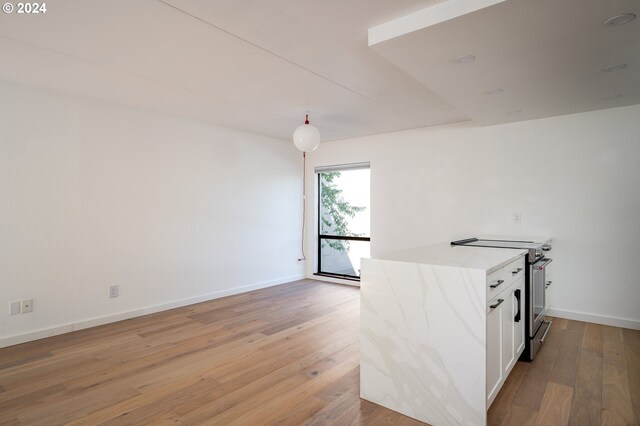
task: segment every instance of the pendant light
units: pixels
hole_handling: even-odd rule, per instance
[[[304,123],[296,128],[293,135],[293,142],[298,149],[303,152],[303,177],[302,218],[301,247],[302,257],[297,259],[299,261],[306,261],[305,249],[305,237],[306,207],[306,152],[314,151],[320,145],[320,134],[317,128],[309,124],[308,114],[306,114],[305,121]]]
[[[306,152],[310,152],[315,150],[319,146],[320,142],[320,134],[318,130],[315,126],[309,124],[308,114],[306,114],[305,123],[297,127],[294,132],[293,136],[293,140],[296,147],[301,151]]]

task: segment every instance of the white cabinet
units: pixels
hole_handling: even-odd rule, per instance
[[[502,358],[501,367],[505,376],[508,374],[515,363],[514,322],[515,308],[513,286],[504,292],[502,296],[505,300],[503,310],[502,308],[503,319],[502,323],[503,327],[502,334]]]
[[[486,336],[487,342],[486,375],[487,407],[490,406],[524,349],[525,341],[524,318],[524,290],[525,284],[523,271],[524,265],[524,259],[522,258],[487,276],[487,295],[495,296],[487,304]],[[502,279],[501,290],[496,296],[495,283]]]
[[[487,338],[486,345],[486,360],[487,364],[486,371],[486,393],[488,402],[487,407],[489,406],[499,391],[504,379],[503,375],[504,371],[502,367],[504,319],[504,299],[497,297],[488,303],[488,309],[486,327]]]
[[[525,300],[524,296],[525,292],[525,281],[523,277],[514,285],[514,302],[515,310],[513,326],[514,326],[514,336],[515,362],[523,352],[525,345]]]
[[[524,349],[524,314],[523,310],[524,306],[524,278],[520,277],[512,286],[507,289],[503,295],[505,302],[505,306],[503,310],[502,355],[502,366],[505,377],[509,374]]]

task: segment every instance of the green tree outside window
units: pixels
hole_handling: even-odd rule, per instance
[[[327,235],[348,236],[363,236],[363,234],[354,233],[349,230],[348,225],[348,219],[355,217],[356,213],[366,210],[366,207],[354,206],[344,199],[342,195],[342,191],[334,181],[341,176],[341,172],[326,172],[320,174],[320,191],[321,197],[320,204],[321,234]],[[349,241],[339,240],[322,240],[323,248],[326,248],[327,245],[334,250],[345,251],[349,249]]]

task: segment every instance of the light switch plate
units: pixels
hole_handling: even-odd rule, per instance
[[[10,315],[15,315],[20,314],[21,309],[20,308],[20,301],[12,301],[14,302],[10,302]]]

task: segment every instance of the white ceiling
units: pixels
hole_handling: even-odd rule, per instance
[[[432,15],[421,17],[429,26],[373,44],[372,48],[427,86],[479,124],[492,124],[546,117],[640,103],[640,19],[614,28],[603,24],[608,18],[625,13],[640,15],[640,0],[481,0],[496,3],[489,7],[442,22],[437,22],[438,7],[431,8]],[[454,59],[465,54],[476,55],[476,61],[466,64],[455,63]],[[628,68],[613,72],[603,72],[604,67],[623,63]],[[497,89],[503,89],[499,94],[485,94]],[[449,0],[453,4],[467,1]]]
[[[413,14],[427,14],[445,4],[473,0],[323,0],[113,0],[107,1],[59,0],[49,3],[45,16],[0,15],[0,80],[120,103],[288,139],[307,111],[325,141],[468,120],[481,124],[511,121],[640,103],[640,26],[638,21],[612,29],[603,25],[605,18],[630,11],[640,15],[637,0],[510,0],[368,46],[367,30]],[[613,61],[628,63],[628,69],[605,74],[599,70]],[[454,64],[453,57],[472,52],[478,59],[469,65]],[[490,97],[481,93],[499,86],[505,91]]]

